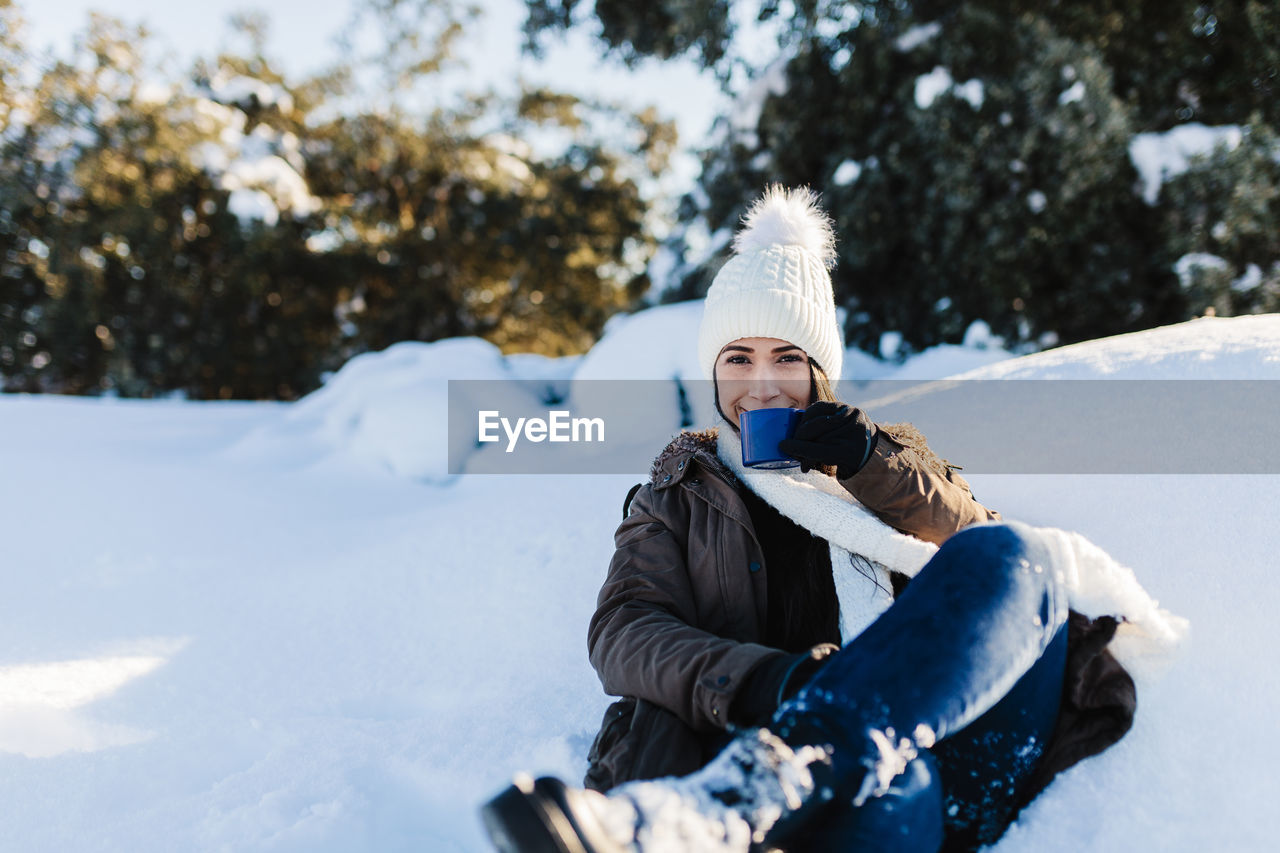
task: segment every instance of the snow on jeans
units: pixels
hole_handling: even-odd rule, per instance
[[[949,538],[888,611],[836,654],[795,697],[779,707],[769,728],[791,745],[830,745],[830,764],[814,768],[817,790],[831,793],[827,803],[821,795],[774,827],[766,840],[791,850],[926,851],[973,848],[997,839],[1007,826],[1056,722],[1066,657],[1068,600],[1037,532],[1023,524],[1008,523],[970,527]]]

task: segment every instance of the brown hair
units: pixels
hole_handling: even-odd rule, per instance
[[[836,395],[830,379],[814,359],[810,356],[809,361],[812,384],[812,390],[809,404],[819,401],[840,402]]]
[[[819,401],[840,402],[836,394],[830,379],[814,359],[810,356],[809,360],[812,383],[812,389],[809,404]],[[818,467],[822,472],[832,477],[836,477],[837,465],[826,465]]]

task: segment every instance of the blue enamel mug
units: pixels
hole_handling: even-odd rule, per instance
[[[780,441],[793,436],[804,409],[795,408],[767,408],[743,412],[740,416],[740,426],[743,463],[746,467],[773,469],[800,466],[799,461],[782,453],[778,447]]]

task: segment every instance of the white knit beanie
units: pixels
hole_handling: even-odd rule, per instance
[[[833,383],[840,378],[844,352],[843,337],[837,321],[831,280],[828,271],[835,262],[834,235],[831,221],[819,205],[817,194],[806,188],[789,190],[774,184],[751,205],[733,242],[734,255],[717,273],[707,293],[698,342],[699,361],[707,379],[712,379],[717,357],[725,345],[743,337],[776,337],[800,347],[816,361]]]

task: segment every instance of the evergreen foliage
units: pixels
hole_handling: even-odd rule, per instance
[[[759,18],[772,21],[780,45],[777,65],[756,69],[735,114],[720,118],[714,142],[704,153],[700,187],[680,207],[688,232],[725,234],[766,183],[806,184],[820,190],[837,224],[839,263],[834,275],[837,301],[847,309],[848,341],[876,353],[884,332],[899,332],[907,349],[959,341],[972,321],[983,319],[1012,346],[1031,349],[1179,321],[1205,312],[1232,313],[1280,310],[1280,219],[1277,133],[1280,129],[1280,6],[1259,0],[1084,2],[877,0],[856,4],[811,1],[788,4],[760,2]],[[660,5],[669,19],[659,35],[646,40],[633,35],[655,12],[612,0],[595,6],[605,48],[627,57],[686,53],[729,80],[736,65],[728,1]],[[1241,143],[1194,155],[1181,174],[1167,175],[1154,199],[1147,199],[1133,151],[1134,138],[1190,124],[1238,126]],[[697,256],[677,239],[670,248],[685,262],[665,299],[700,297],[725,256],[725,240],[714,240],[710,257]],[[531,39],[579,22],[572,1],[529,0]]]
[[[648,233],[649,202],[640,189],[665,167],[675,131],[651,113],[636,115],[552,92],[530,91],[514,102],[480,94],[427,110],[407,107],[446,63],[467,17],[442,0],[381,0],[363,7],[353,26],[373,27],[382,50],[365,58],[352,46],[340,64],[307,80],[289,82],[263,53],[265,20],[247,15],[235,22],[244,47],[174,76],[150,62],[147,34],[96,15],[70,58],[41,63],[23,48],[21,15],[11,0],[0,0],[0,383],[4,390],[149,396],[176,393],[195,398],[297,398],[353,355],[399,342],[477,334],[507,350],[559,355],[586,351],[614,312],[635,307],[649,283],[643,271],[654,244]]]
[[[709,68],[724,60],[733,32],[728,3],[723,0],[694,0],[678,3],[636,3],[623,0],[596,0],[590,7],[590,13],[600,25],[600,38],[607,47],[630,65],[646,57],[668,58],[692,52]],[[527,12],[525,27],[527,49],[536,54],[541,52],[542,40],[549,31],[564,31],[582,21],[579,0],[526,0]]]

